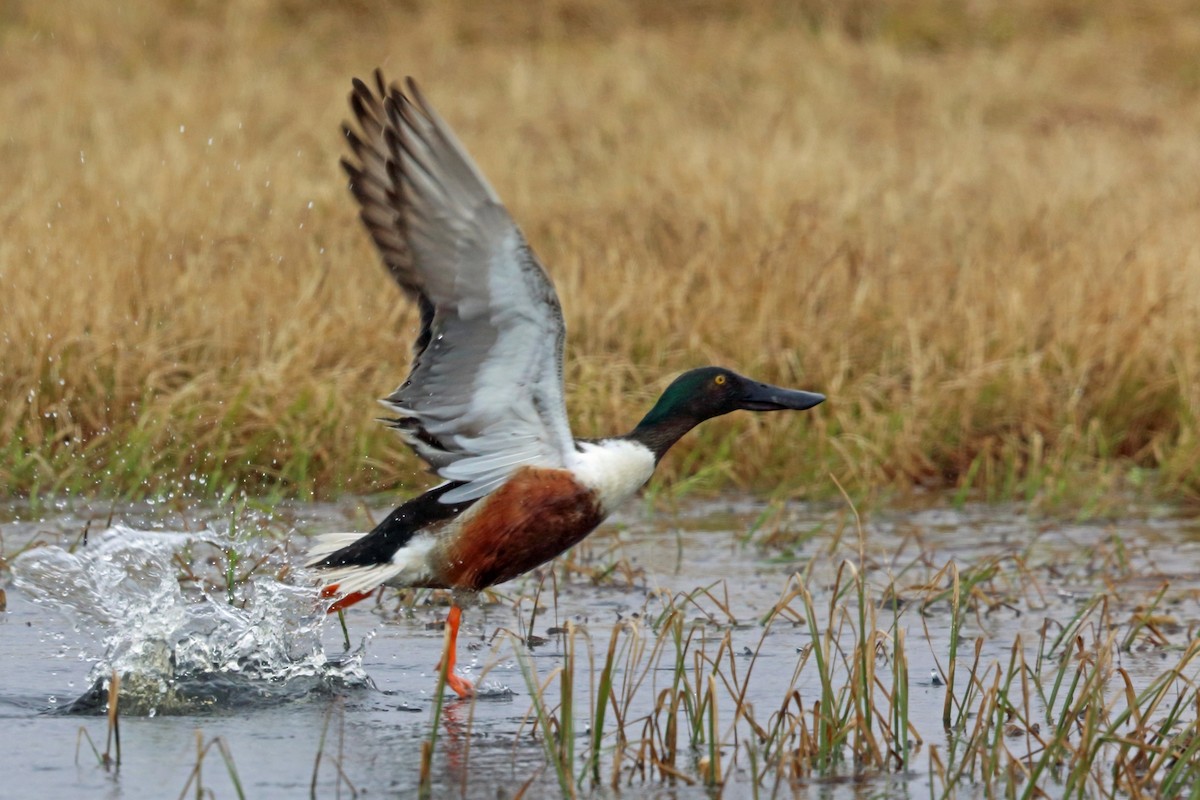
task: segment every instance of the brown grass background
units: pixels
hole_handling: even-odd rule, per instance
[[[414,319],[378,265],[337,166],[349,79],[381,66],[394,78],[414,74],[491,179],[556,281],[568,321],[568,396],[577,435],[627,431],[676,372],[708,362],[830,395],[829,403],[806,415],[736,415],[710,424],[662,465],[669,486],[831,494],[833,474],[855,494],[929,487],[1083,505],[1138,489],[1187,500],[1200,488],[1196,414],[1200,387],[1200,4],[1178,0],[1133,4],[1104,0],[774,2],[542,0],[530,4],[361,0],[341,5],[292,0],[118,4],[46,0],[0,4],[0,495],[74,491],[123,495],[278,491],[305,496],[385,489],[419,480],[417,463],[373,418],[405,371]]]

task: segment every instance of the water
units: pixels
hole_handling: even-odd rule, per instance
[[[287,585],[264,573],[237,585],[231,585],[226,572],[226,586],[219,597],[203,587],[202,571],[239,550],[237,543],[186,533],[143,532],[122,525],[93,534],[87,545],[69,550],[59,546],[34,547],[14,561],[15,585],[33,600],[63,613],[76,629],[97,636],[103,656],[93,665],[85,682],[92,688],[65,709],[80,714],[104,709],[111,674],[122,675],[119,711],[132,715],[189,714],[244,702],[262,705],[324,690],[328,692],[368,683],[358,655],[332,660],[326,657],[321,640],[324,620],[312,585]],[[260,569],[270,566],[269,559],[258,559]]]
[[[2,552],[12,563],[7,612],[0,615],[0,772],[20,776],[22,796],[162,797],[194,792],[197,763],[202,785],[219,797],[234,796],[233,773],[249,797],[351,796],[354,790],[389,795],[415,790],[422,745],[429,735],[445,598],[436,592],[366,601],[348,610],[349,649],[334,618],[324,618],[309,579],[294,570],[309,534],[364,527],[355,505],[283,507],[240,516],[233,530],[220,509],[165,510],[149,506],[122,509],[109,527],[107,513],[69,507],[31,523],[22,509],[8,509]],[[867,779],[869,791],[928,796],[928,754],[952,744],[940,725],[945,688],[931,678],[946,667],[948,605],[935,601],[920,614],[913,599],[952,560],[964,572],[991,565],[995,574],[979,583],[963,636],[983,638],[982,660],[1006,663],[1017,634],[1031,652],[1048,620],[1066,624],[1098,590],[1111,594],[1115,620],[1125,620],[1169,581],[1167,612],[1159,627],[1168,644],[1138,643],[1121,663],[1139,687],[1165,671],[1198,615],[1200,540],[1194,522],[1169,516],[1090,524],[1038,522],[1012,509],[985,507],[878,514],[866,523],[862,541],[845,509],[763,505],[738,498],[654,514],[635,507],[589,539],[567,563],[509,584],[465,613],[458,660],[466,676],[481,681],[482,697],[470,703],[447,699],[434,760],[435,796],[510,797],[531,780],[528,796],[556,796],[559,787],[530,718],[531,692],[520,662],[525,652],[551,707],[560,699],[562,655],[575,636],[576,775],[582,770],[597,676],[616,624],[653,644],[651,625],[670,605],[683,610],[694,653],[721,654],[721,673],[741,680],[752,670],[746,697],[762,720],[794,687],[810,704],[820,690],[811,658],[797,676],[795,667],[812,641],[796,598],[767,630],[759,623],[802,574],[823,623],[845,560],[866,572],[876,601],[897,592],[905,602],[876,605],[876,628],[889,631],[895,614],[907,634],[912,720],[923,741],[908,772]],[[616,690],[629,714],[626,734],[636,739],[674,673],[670,661],[618,660]],[[641,776],[630,758],[621,764],[622,797],[709,797],[708,789]],[[103,752],[108,680],[121,674],[120,769],[102,767],[81,731]],[[750,796],[751,764],[735,754],[733,703],[721,708],[727,797]],[[830,780],[787,786],[785,792],[855,797],[864,786]],[[610,778],[614,722],[610,712],[605,780]],[[733,658],[719,649],[727,635]],[[536,636],[531,650],[518,642]]]

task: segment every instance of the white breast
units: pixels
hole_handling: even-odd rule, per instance
[[[640,443],[622,439],[611,439],[595,443],[580,443],[580,449],[571,454],[567,466],[576,478],[591,490],[595,491],[604,515],[609,514],[622,504],[647,482],[655,468],[654,454]]]

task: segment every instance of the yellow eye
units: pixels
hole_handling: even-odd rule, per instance
[[[726,380],[726,376],[718,374],[714,379],[715,385],[721,385],[725,384]]]

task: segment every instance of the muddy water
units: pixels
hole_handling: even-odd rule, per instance
[[[195,792],[197,779],[218,797],[235,797],[234,773],[248,797],[334,796],[407,794],[417,787],[422,744],[429,740],[444,598],[427,593],[406,600],[391,594],[348,611],[349,650],[337,622],[314,611],[315,597],[303,576],[291,570],[311,533],[363,527],[363,504],[241,510],[136,508],[4,509],[2,552],[13,568],[1,576],[8,608],[0,617],[0,773],[20,782],[22,796],[163,797]],[[570,563],[506,585],[465,616],[459,666],[482,690],[475,702],[448,701],[441,713],[433,767],[436,796],[509,797],[529,782],[529,796],[556,796],[559,786],[529,719],[531,692],[519,653],[543,682],[562,665],[568,623],[575,628],[576,776],[582,768],[596,677],[587,673],[589,636],[597,673],[615,625],[652,644],[652,625],[669,606],[681,609],[694,649],[714,657],[726,636],[735,656],[721,656],[725,675],[751,673],[746,696],[764,719],[794,687],[808,703],[820,695],[815,665],[799,661],[812,640],[796,597],[768,629],[760,622],[802,575],[824,626],[842,564],[852,562],[869,577],[876,628],[891,633],[894,619],[906,631],[910,681],[910,718],[922,740],[906,772],[779,786],[783,795],[857,796],[865,792],[927,796],[929,753],[950,747],[941,722],[945,688],[935,677],[947,664],[949,612],[944,599],[920,608],[947,580],[938,571],[952,561],[963,571],[995,564],[995,575],[981,583],[962,635],[982,639],[982,661],[1006,664],[1019,633],[1031,660],[1043,631],[1067,623],[1096,592],[1107,591],[1126,617],[1170,581],[1161,641],[1140,643],[1122,657],[1125,670],[1142,686],[1168,668],[1165,660],[1200,616],[1200,535],[1194,522],[1162,515],[1091,524],[1033,521],[1016,510],[992,507],[876,514],[858,529],[846,509],[764,505],[741,499],[690,505],[668,512],[634,508],[585,542]],[[657,695],[673,681],[672,657],[619,663],[616,682],[632,719],[651,714]],[[709,797],[713,790],[642,775],[632,758],[611,762],[616,727],[608,714],[604,783],[619,775],[622,797]],[[105,683],[114,670],[123,675],[120,769],[102,767],[86,737],[105,750]],[[734,744],[733,707],[721,708],[725,796],[751,796],[752,766]],[[555,676],[544,693],[550,707],[560,699],[561,681]],[[643,725],[627,719],[627,737],[640,737]]]

